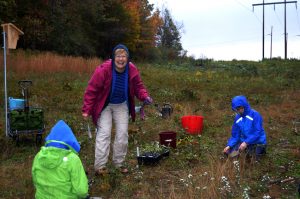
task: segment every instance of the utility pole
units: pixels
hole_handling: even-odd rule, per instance
[[[265,14],[264,9],[265,11],[264,7],[265,9],[264,4],[264,0],[263,1],[263,22],[262,27],[263,25],[262,34],[263,41],[262,48],[263,48],[262,51],[262,59],[263,61],[265,56],[264,55],[264,42],[265,44],[264,37],[265,33],[264,32],[265,28],[264,27],[264,23],[265,19],[264,21]]]
[[[269,34],[271,38],[270,47],[270,61],[272,58],[272,36],[273,32],[272,34],[273,30],[273,26],[271,26],[271,33]]]
[[[285,41],[284,39],[285,53],[285,61],[287,58],[287,39],[286,24],[286,0],[284,0],[284,37]]]
[[[295,4],[297,8],[297,1],[288,1],[284,0],[284,2],[276,2],[264,3],[264,0],[263,1],[263,3],[257,4],[252,4],[253,8],[254,11],[254,6],[261,6],[262,4],[263,8],[263,31],[262,29],[263,35],[263,43],[262,47],[263,45],[262,54],[262,61],[264,58],[264,6],[267,5],[274,5],[274,8],[276,4],[284,4],[284,39],[285,55],[285,59],[287,59],[287,40],[286,23],[286,4],[291,3],[295,3]]]

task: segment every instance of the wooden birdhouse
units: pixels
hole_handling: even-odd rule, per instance
[[[6,33],[6,45],[7,49],[16,49],[17,43],[18,40],[20,35],[24,35],[24,34],[21,30],[11,23],[7,23],[5,24],[1,24],[2,27],[4,32]]]

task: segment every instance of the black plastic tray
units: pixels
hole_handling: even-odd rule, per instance
[[[162,153],[156,153],[146,152],[141,155],[137,157],[138,163],[140,165],[157,165],[162,158],[164,157],[168,157],[170,153],[170,151],[171,150],[167,149]]]

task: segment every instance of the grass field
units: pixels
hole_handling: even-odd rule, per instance
[[[90,195],[106,198],[217,198],[297,198],[297,188],[300,178],[300,61],[291,60],[287,61],[277,60],[258,62],[239,61],[223,62],[210,62],[199,68],[186,63],[182,64],[169,63],[159,64],[136,63],[141,73],[142,78],[156,104],[170,103],[175,108],[170,118],[162,119],[154,105],[145,108],[146,118],[143,122],[138,117],[135,123],[130,122],[129,139],[129,148],[126,162],[130,170],[129,174],[123,175],[110,166],[111,174],[103,177],[96,177],[93,170],[94,154],[94,143],[95,133],[90,141],[87,135],[87,123],[82,119],[81,110],[83,93],[94,68],[102,61],[96,58],[88,59],[72,57],[63,57],[49,53],[37,53],[18,51],[9,53],[7,60],[7,78],[8,96],[20,98],[21,94],[18,84],[19,80],[32,80],[33,84],[30,90],[30,105],[44,108],[46,130],[43,137],[48,134],[52,126],[60,119],[65,120],[72,128],[81,144],[80,157],[90,180]],[[34,198],[34,189],[31,177],[32,160],[41,147],[35,144],[32,135],[22,136],[18,147],[12,138],[5,137],[4,106],[4,96],[1,101],[1,128],[0,143],[2,151],[0,157],[0,198]],[[234,114],[231,110],[231,97],[242,94],[247,96],[251,106],[262,114],[268,141],[267,155],[259,162],[246,160],[243,155],[237,160],[229,160],[224,158],[222,152],[229,136]],[[159,134],[163,131],[175,131],[177,135],[177,149],[171,149],[170,156],[160,161],[159,165],[151,166],[137,166],[136,147],[159,140]],[[180,119],[183,115],[203,115],[204,119],[204,127],[201,135],[190,135],[185,133],[181,126]],[[1,91],[4,95],[4,89],[1,85]],[[0,57],[1,64],[4,57]],[[3,81],[3,72],[0,77]]]

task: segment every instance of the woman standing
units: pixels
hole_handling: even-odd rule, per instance
[[[84,96],[84,101],[82,111],[82,116],[85,118],[92,115],[93,122],[97,127],[97,131],[95,149],[95,160],[94,167],[97,174],[103,174],[108,172],[106,166],[108,160],[110,148],[112,125],[114,121],[116,131],[113,146],[113,155],[112,160],[114,165],[123,173],[127,173],[128,169],[124,165],[125,157],[127,153],[128,139],[128,129],[129,115],[131,115],[132,120],[135,121],[135,107],[134,98],[136,97],[145,104],[151,104],[152,100],[142,81],[138,70],[134,64],[129,61],[129,51],[125,45],[119,44],[113,49],[112,58],[106,61],[97,68],[88,83]]]

